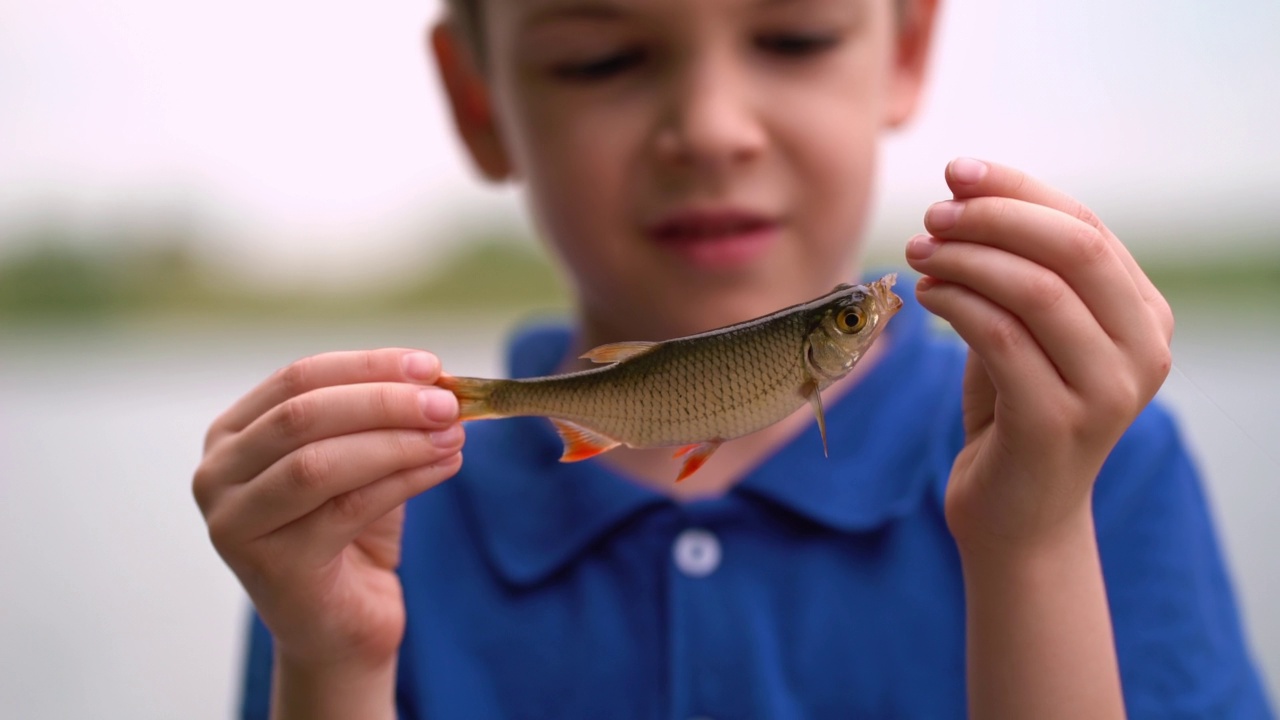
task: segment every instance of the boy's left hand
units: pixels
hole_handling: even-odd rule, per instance
[[[912,238],[906,252],[909,265],[925,275],[916,289],[921,305],[949,322],[971,348],[964,378],[965,445],[953,465],[946,501],[947,522],[960,547],[1031,547],[1089,512],[1093,481],[1114,445],[1160,387],[1171,366],[1172,313],[1167,303],[1117,238],[1083,205],[1013,169],[961,158],[950,163],[945,174],[955,199],[931,206],[924,220],[929,235]]]

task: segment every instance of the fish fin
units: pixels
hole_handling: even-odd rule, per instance
[[[824,453],[824,457],[829,457],[826,433],[824,408],[823,407],[821,395],[816,382],[810,379],[802,388],[802,392],[808,400],[814,411],[823,445]]]
[[[436,380],[436,385],[453,393],[458,400],[459,406],[459,420],[483,419],[503,417],[501,413],[496,412],[489,406],[488,399],[495,386],[504,381],[442,375]]]
[[[633,342],[621,342],[601,345],[583,354],[579,357],[600,364],[620,362],[642,354],[659,344],[655,342],[635,341]]]
[[[697,443],[679,447],[672,456],[674,458],[679,458],[700,447],[701,447],[702,443]]]
[[[564,452],[560,458],[561,462],[577,462],[608,451],[620,445],[620,442],[607,437],[597,432],[568,421],[549,417],[564,443]]]
[[[675,482],[680,482],[687,478],[697,471],[721,445],[721,441],[715,440],[685,447],[677,451],[677,457],[684,455],[686,459]]]

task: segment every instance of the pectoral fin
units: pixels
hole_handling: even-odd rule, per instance
[[[801,393],[806,397],[814,411],[821,437],[824,451],[824,457],[829,457],[826,437],[825,418],[821,395],[816,381],[809,380],[802,388]]]
[[[564,452],[560,458],[561,462],[577,462],[608,451],[620,445],[620,442],[589,429],[568,421],[552,418],[552,422],[564,443]]]
[[[616,363],[634,357],[650,350],[659,343],[653,342],[637,341],[633,342],[623,342],[601,345],[583,354],[579,357],[599,364]]]
[[[685,461],[675,482],[679,482],[687,478],[697,471],[721,445],[721,441],[709,441],[703,443],[685,446],[677,450],[673,456],[677,458],[684,456]]]

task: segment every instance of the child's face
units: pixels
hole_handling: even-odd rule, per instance
[[[898,23],[894,0],[484,0],[483,75],[472,75],[474,91],[488,102],[467,101],[451,86],[461,130],[492,177],[509,174],[525,182],[532,211],[545,236],[571,270],[585,319],[604,332],[631,339],[659,338],[703,329],[758,315],[827,291],[853,273],[868,210],[880,133],[908,118],[917,98],[933,12],[933,0],[908,5],[906,25]]]

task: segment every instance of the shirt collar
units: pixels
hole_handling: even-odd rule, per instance
[[[935,471],[921,465],[949,468],[950,456],[936,439],[950,434],[939,422],[959,414],[942,410],[959,401],[958,391],[943,391],[945,378],[958,378],[954,363],[963,361],[963,354],[924,352],[931,341],[927,313],[916,303],[912,292],[903,292],[904,306],[880,339],[889,345],[864,378],[827,409],[829,458],[823,458],[816,422],[748,474],[731,492],[841,532],[870,531],[914,509]],[[470,424],[471,444],[498,451],[469,456],[455,483],[495,567],[510,582],[529,585],[549,576],[616,527],[645,510],[675,503],[669,498],[624,478],[593,461],[560,464],[561,442],[545,418],[518,418]],[[533,377],[554,371],[572,338],[565,326],[541,324],[518,331],[509,347],[508,364],[511,377]],[[937,393],[920,386],[937,385]]]

